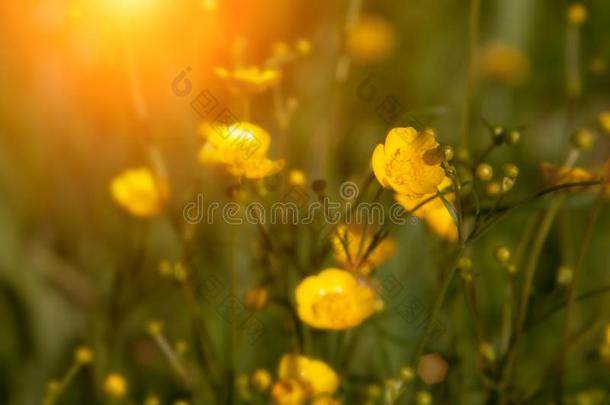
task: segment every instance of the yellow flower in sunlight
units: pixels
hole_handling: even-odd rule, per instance
[[[275,383],[272,388],[272,395],[275,405],[301,405],[305,403],[306,397],[306,389],[301,383],[301,382],[295,379],[284,379]]]
[[[606,134],[610,134],[610,111],[603,111],[598,114],[597,119],[598,125],[601,131],[605,133]]]
[[[318,275],[306,277],[296,288],[296,298],[299,316],[303,322],[315,328],[337,330],[351,328],[361,323],[375,312],[376,296],[372,289],[353,276],[350,272],[334,268],[322,270]]]
[[[381,241],[370,253],[363,261],[363,258],[373,241],[373,237],[377,230],[374,226],[353,225],[342,225],[338,226],[332,238],[333,247],[335,260],[345,268],[349,270],[354,270],[359,272],[364,275],[368,275],[373,269],[379,266],[395,253],[396,245],[393,240],[386,238]]]
[[[445,240],[452,242],[456,241],[458,237],[458,232],[456,223],[440,197],[428,200],[437,194],[432,193],[418,197],[411,197],[406,195],[396,194],[395,199],[409,212],[418,207],[412,214],[423,219],[432,233]],[[455,199],[454,194],[446,191],[452,186],[452,180],[446,176],[438,186],[438,191],[445,191],[444,197],[447,202],[453,203]]]
[[[548,162],[543,162],[541,165],[542,174],[546,183],[551,186],[568,183],[584,182],[592,179],[592,176],[590,172],[583,168],[577,167],[572,168],[570,167],[558,167]],[[572,189],[575,191],[578,189]]]
[[[337,391],[339,384],[339,380],[337,375],[332,368],[322,361],[312,359],[296,354],[286,354],[281,358],[278,370],[278,375],[281,380],[297,380],[305,390],[305,396],[309,399],[321,395],[332,395]]]
[[[111,195],[118,204],[131,214],[138,217],[150,217],[159,213],[162,209],[167,201],[169,194],[169,190],[166,182],[146,167],[129,169],[112,179],[110,186]]]
[[[117,373],[111,373],[106,376],[104,383],[104,392],[109,396],[116,398],[121,398],[126,394],[127,390],[127,383],[124,377]]]
[[[205,123],[201,131],[206,141],[199,152],[199,159],[202,163],[220,165],[224,167],[232,174],[239,177],[244,176],[250,179],[259,179],[278,173],[284,166],[284,160],[273,161],[265,158],[270,146],[271,138],[268,132],[262,128],[249,122],[238,122],[231,125],[211,128]]]
[[[577,26],[583,24],[586,20],[588,16],[588,12],[586,8],[583,4],[579,3],[573,3],[568,6],[567,13],[567,18],[570,23]]]
[[[393,51],[395,44],[395,31],[391,24],[385,19],[377,15],[370,14],[361,16],[349,30],[347,34],[346,45],[347,51],[352,58],[359,62],[366,63],[377,62],[384,59]]]
[[[487,45],[480,50],[478,61],[479,70],[483,78],[505,84],[510,85],[517,85],[523,82],[529,74],[530,70],[530,66],[528,58],[518,48],[505,44],[496,43]]]
[[[239,67],[233,70],[229,70],[225,68],[221,67],[216,68],[215,72],[217,76],[226,82],[231,89],[237,92],[249,94],[255,94],[262,93],[278,83],[281,77],[280,71],[276,69],[266,68],[260,68],[255,65],[250,67]]]
[[[398,193],[416,197],[436,192],[438,186],[445,177],[445,173],[441,165],[442,160],[437,152],[439,145],[433,132],[429,130],[418,132],[412,127],[405,128],[393,128],[388,134],[384,145],[377,145],[373,153],[372,162],[373,171],[378,180],[384,187],[392,189]]]

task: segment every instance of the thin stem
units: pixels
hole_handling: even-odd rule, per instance
[[[480,5],[480,0],[470,0],[469,27],[469,59],[467,83],[464,103],[463,116],[463,121],[461,133],[460,145],[463,149],[468,147],[471,126],[472,114],[476,80],[476,63],[479,29]]]
[[[567,348],[570,336],[570,331],[573,320],[573,314],[576,301],[576,291],[582,272],[584,258],[592,237],[594,227],[602,204],[604,193],[604,188],[600,188],[596,201],[588,219],[584,234],[582,238],[578,254],[576,260],[573,272],[573,278],[568,288],[567,295],[567,300],[565,316],[563,328],[562,341],[559,357],[557,395],[557,399],[561,402],[563,394],[565,375],[565,365],[567,352]]]

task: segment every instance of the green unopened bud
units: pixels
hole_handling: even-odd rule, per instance
[[[443,147],[444,159],[447,161],[451,161],[454,157],[455,153],[453,147],[449,146],[451,145],[446,145]]]
[[[519,168],[515,165],[511,163],[509,163],[504,166],[504,172],[506,176],[512,179],[514,179],[518,177],[519,173]]]
[[[573,276],[573,269],[567,266],[562,266],[558,269],[557,273],[556,280],[559,285],[568,285],[572,282]]]
[[[512,130],[504,134],[504,140],[507,145],[516,145],[519,141],[521,137],[521,135],[520,131],[516,130]]]
[[[504,177],[501,184],[502,192],[506,192],[510,191],[513,187],[516,179],[508,177]]]
[[[503,246],[498,246],[495,250],[494,255],[497,261],[503,264],[507,263],[510,260],[511,256],[510,250],[507,247]]]
[[[408,383],[413,380],[415,376],[415,372],[413,368],[409,366],[404,366],[399,370],[399,374],[400,378],[403,382]]]

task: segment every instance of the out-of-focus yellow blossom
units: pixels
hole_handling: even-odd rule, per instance
[[[271,393],[275,405],[304,405],[307,395],[306,389],[299,380],[293,379],[282,379],[274,384]]]
[[[297,169],[289,171],[288,181],[291,186],[297,186],[304,187],[307,182],[307,177],[305,173],[301,170],[295,170]]]
[[[443,239],[452,242],[456,241],[458,236],[457,226],[454,220],[441,198],[439,197],[425,203],[414,212],[412,214],[424,220],[429,228],[434,234]],[[436,192],[415,198],[399,194],[395,194],[395,199],[409,212],[425,201],[435,196]],[[449,177],[444,177],[443,181],[437,186],[438,191],[445,191],[444,198],[448,202],[453,204],[455,197],[453,193],[448,193],[446,190],[453,186]]]
[[[266,288],[260,287],[254,287],[247,290],[244,299],[244,303],[245,307],[252,311],[260,310],[265,307],[268,301],[268,292]]]
[[[256,369],[253,373],[250,379],[251,384],[257,391],[262,392],[266,391],[270,385],[272,381],[271,373],[265,369]]]
[[[244,176],[250,179],[259,179],[278,173],[284,166],[284,160],[272,161],[266,157],[271,142],[271,138],[268,132],[257,125],[247,122],[237,122],[229,126],[223,126],[211,128],[205,123],[200,129],[205,141],[199,152],[199,160],[203,163],[223,166],[232,174],[239,177]]]
[[[225,81],[230,88],[235,91],[246,94],[255,94],[262,93],[278,83],[281,78],[281,73],[279,70],[270,68],[262,68],[255,66],[249,67],[239,67],[233,70],[229,70],[222,67],[215,68],[215,72],[218,77]]]
[[[314,405],[341,405],[340,401],[329,396],[319,396],[321,397],[317,397],[309,404]]]
[[[445,177],[445,173],[441,165],[442,159],[438,157],[436,152],[440,147],[432,131],[426,130],[418,133],[412,126],[405,128],[393,128],[388,134],[384,145],[379,144],[375,149],[372,158],[372,165],[374,173],[378,180],[384,187],[392,189],[397,193],[407,195],[411,197],[419,197],[426,194],[435,193],[439,185]]]
[[[543,177],[546,183],[551,186],[568,183],[584,182],[592,179],[592,174],[585,169],[578,167],[558,167],[548,162],[542,162],[541,167]]]
[[[307,55],[312,52],[311,51],[312,47],[311,41],[307,39],[303,38],[299,38],[296,42],[295,44],[295,48],[299,54],[303,55]]]
[[[93,353],[91,349],[87,346],[79,346],[75,351],[75,360],[80,364],[88,364],[92,362],[93,360]]]
[[[606,134],[610,134],[610,111],[603,111],[598,114],[597,119],[598,125],[601,131],[605,133]]]
[[[110,191],[115,202],[132,215],[144,218],[153,216],[159,213],[163,208],[169,196],[169,190],[166,182],[146,167],[139,167],[141,168],[130,169],[113,178],[110,184]]]
[[[348,31],[346,43],[348,53],[354,60],[364,63],[373,63],[384,59],[393,51],[395,44],[395,32],[393,26],[384,18],[380,16],[371,14],[365,14],[360,17]]]
[[[353,276],[350,272],[334,268],[324,270],[317,275],[307,277],[296,287],[296,298],[299,317],[310,326],[321,329],[341,330],[357,326],[375,312],[376,296],[372,289]]]
[[[485,79],[508,85],[518,85],[525,81],[529,75],[530,71],[530,66],[528,58],[517,48],[510,45],[498,43],[494,43],[483,47],[480,51],[478,59],[478,64],[481,76]]]
[[[104,380],[104,392],[109,396],[116,398],[121,398],[126,394],[127,390],[127,383],[124,377],[117,373],[109,373]]]
[[[377,230],[375,226],[370,226],[366,227],[361,225],[352,224],[350,225],[339,225],[334,234],[332,240],[335,260],[343,267],[349,270],[356,271],[363,275],[367,275],[375,268],[379,266],[395,253],[396,245],[392,239],[386,238],[381,241],[370,253],[364,260],[364,257],[369,247],[373,241],[373,237]]]
[[[296,380],[300,382],[305,389],[305,394],[308,399],[322,395],[332,395],[337,391],[339,384],[339,380],[337,375],[331,367],[322,361],[309,358],[296,354],[286,354],[281,358],[278,370],[278,375],[281,380]]]
[[[568,6],[567,13],[567,18],[570,24],[578,26],[583,24],[586,20],[588,16],[588,12],[586,8],[583,4],[579,3],[573,3]]]
[[[147,396],[144,402],[144,405],[161,405],[161,403],[160,399],[156,396],[151,394],[152,395]]]

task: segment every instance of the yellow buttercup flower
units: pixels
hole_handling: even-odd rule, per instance
[[[376,62],[384,59],[391,53],[395,45],[395,33],[393,27],[387,20],[380,16],[369,14],[361,16],[349,30],[347,34],[346,44],[349,55],[356,61],[366,63]]]
[[[250,67],[239,67],[233,70],[229,70],[225,68],[221,67],[216,68],[215,72],[217,76],[226,82],[231,89],[237,92],[248,94],[255,94],[262,93],[278,83],[281,78],[281,74],[279,70],[268,68],[260,68],[255,65]]]
[[[583,168],[577,167],[559,167],[547,162],[542,162],[541,168],[545,182],[551,186],[568,183],[573,183],[587,181],[592,179],[592,176],[590,172]]]
[[[423,219],[432,233],[445,240],[452,242],[456,241],[458,237],[458,232],[456,223],[441,198],[439,197],[425,203],[418,208],[412,214]],[[425,201],[437,194],[432,193],[423,196],[414,198],[409,196],[396,194],[395,198],[406,210],[410,212]],[[446,176],[438,186],[438,191],[445,191],[444,197],[446,201],[453,204],[455,199],[455,195],[446,191],[453,185],[451,179]]]
[[[232,174],[239,177],[244,176],[251,179],[259,179],[278,173],[284,166],[284,160],[271,161],[266,156],[270,146],[271,138],[268,132],[257,125],[247,122],[238,122],[228,126],[223,126],[211,128],[205,123],[201,130],[205,142],[199,152],[199,159],[202,163],[220,165],[224,167]]]
[[[293,379],[282,379],[273,385],[271,393],[273,398],[274,404],[279,405],[304,405],[306,398],[306,389],[299,380]]]
[[[342,225],[338,226],[332,238],[333,247],[335,260],[339,263],[346,269],[356,271],[364,275],[368,275],[373,269],[379,266],[395,253],[396,246],[393,240],[388,238],[383,239],[370,253],[364,260],[364,257],[372,242],[376,229],[374,226],[365,227],[361,225]]]
[[[112,179],[110,186],[110,191],[113,198],[119,205],[131,214],[137,217],[150,217],[159,213],[162,209],[167,201],[169,194],[169,190],[166,182],[146,167],[139,167],[141,168],[129,169]]]
[[[303,322],[315,328],[337,330],[345,329],[357,326],[375,312],[376,295],[371,289],[347,271],[334,268],[329,268],[316,275],[305,278],[296,288],[296,298],[299,316]]]
[[[378,180],[384,187],[392,189],[398,193],[414,197],[419,197],[426,194],[435,193],[438,186],[445,177],[445,173],[441,165],[442,159],[439,158],[437,152],[439,145],[433,132],[429,130],[418,132],[412,127],[394,128],[388,134],[384,145],[377,145],[373,153],[372,162],[373,171]]]
[[[337,375],[332,368],[322,361],[312,359],[296,354],[286,354],[281,358],[278,370],[278,375],[281,380],[297,380],[305,389],[305,396],[309,399],[323,394],[328,395],[332,395],[337,391],[339,384],[339,380]]]
[[[479,53],[478,62],[478,66],[482,77],[489,80],[509,85],[517,85],[523,82],[529,74],[530,70],[530,64],[528,58],[524,55],[522,51],[515,47],[507,44],[495,43],[484,46]]]

